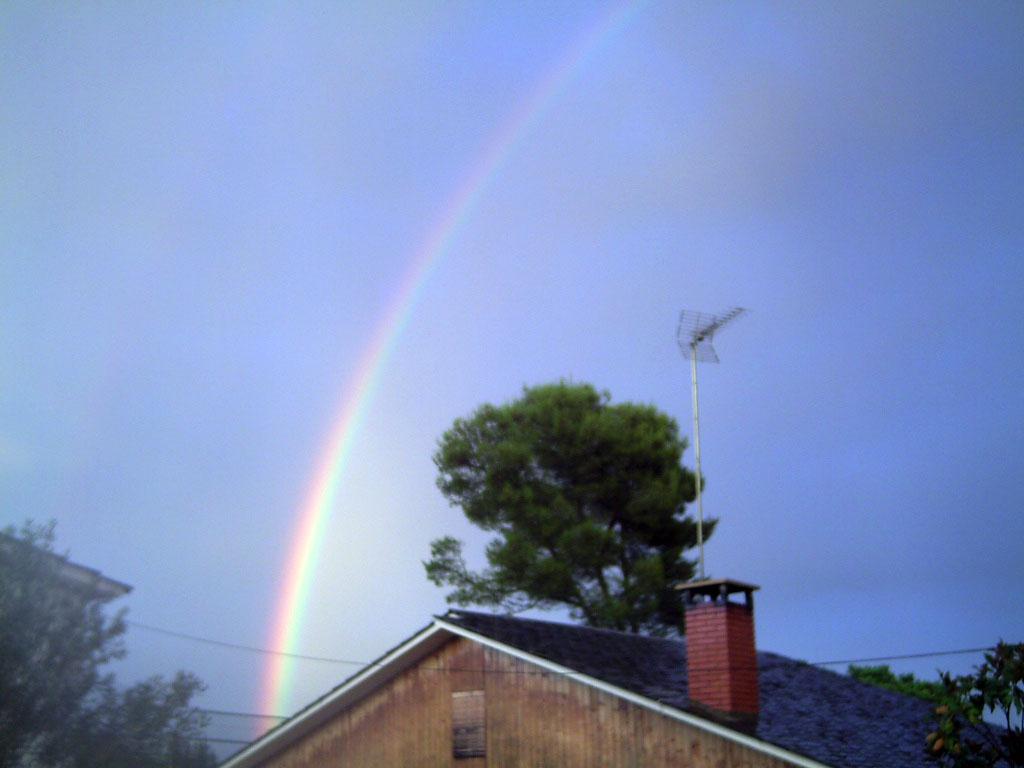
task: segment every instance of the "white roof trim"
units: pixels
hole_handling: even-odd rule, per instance
[[[252,768],[329,719],[339,710],[361,698],[368,692],[438,648],[451,636],[461,636],[643,707],[772,757],[787,761],[802,768],[832,768],[827,765],[673,707],[664,704],[518,649],[436,617],[433,623],[309,707],[250,745],[222,764],[220,768]]]
[[[508,645],[439,619],[435,619],[435,623],[454,633],[551,671],[679,721],[737,743],[754,750],[805,768],[831,768],[830,766],[718,724],[708,720],[618,687]]]

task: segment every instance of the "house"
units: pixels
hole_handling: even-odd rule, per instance
[[[223,768],[305,768],[313,766],[452,766],[456,768],[495,766],[666,766],[769,768],[788,766],[851,768],[926,766],[927,703],[868,685],[809,664],[754,649],[753,585],[730,580],[710,580],[687,585],[687,639],[663,639],[557,623],[455,610],[439,617],[415,635],[227,761]]]

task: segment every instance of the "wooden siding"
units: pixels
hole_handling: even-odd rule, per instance
[[[533,665],[459,637],[266,762],[260,768],[306,768],[340,766],[347,768],[435,768],[586,766],[615,768],[684,766],[695,768],[783,768],[787,763]],[[452,692],[484,690],[486,713],[486,757],[455,759],[452,754]]]

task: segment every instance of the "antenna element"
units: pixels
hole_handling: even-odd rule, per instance
[[[699,555],[698,580],[705,580],[703,536],[703,515],[701,489],[702,484],[697,367],[697,362],[719,363],[719,359],[711,343],[715,333],[745,312],[745,308],[735,307],[716,315],[689,310],[683,310],[680,314],[677,332],[677,340],[682,353],[690,358],[691,364],[692,397],[693,405],[696,484],[696,496],[698,507],[698,521],[697,532]]]

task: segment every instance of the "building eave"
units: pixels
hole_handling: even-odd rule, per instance
[[[102,600],[111,600],[127,594],[132,591],[132,586],[106,576],[99,571],[70,561],[62,561],[59,567],[61,575],[70,583],[92,592]]]

